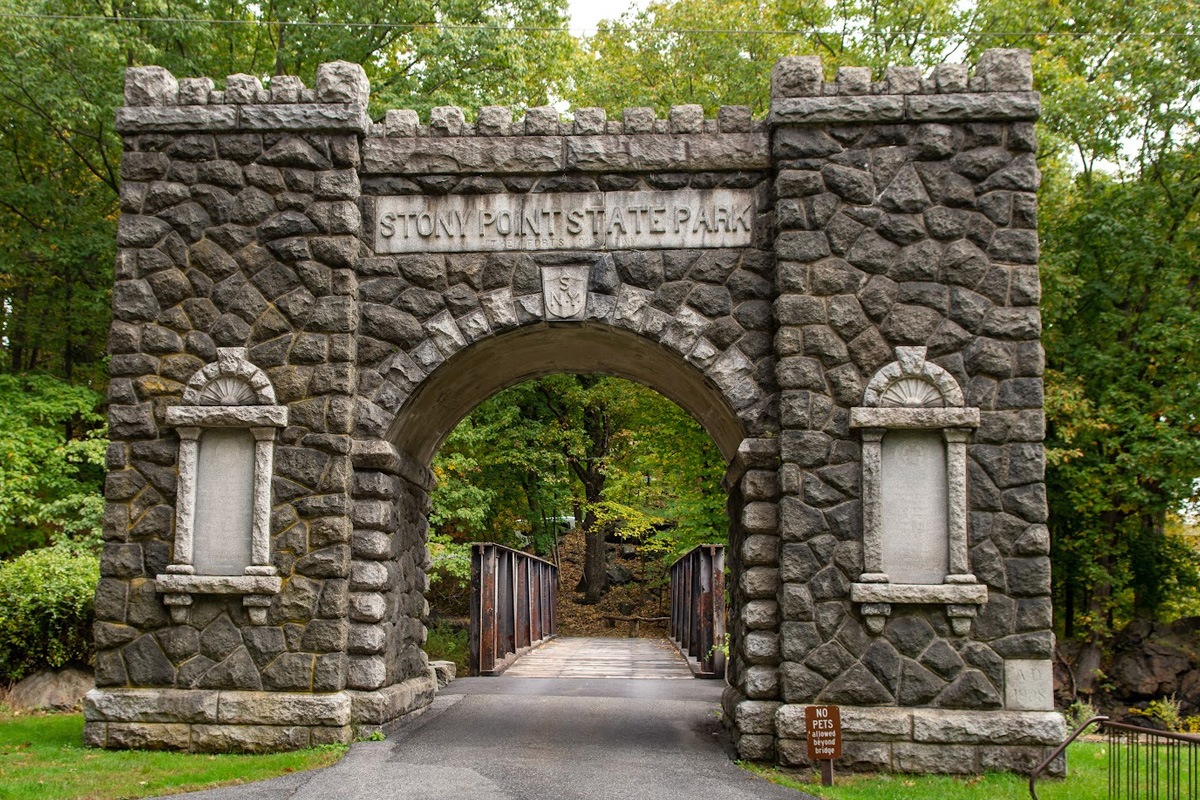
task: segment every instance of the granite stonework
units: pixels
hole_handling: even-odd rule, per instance
[[[709,431],[729,463],[730,656],[724,714],[743,758],[803,764],[803,707],[816,701],[844,706],[847,767],[927,771],[1025,770],[1063,735],[1061,717],[1040,703],[1038,663],[1052,651],[1044,467],[1034,121],[1039,109],[1027,53],[989,50],[975,67],[893,68],[877,83],[867,70],[842,69],[831,83],[816,58],[784,58],[773,71],[771,115],[763,122],[734,106],[706,119],[700,106],[626,110],[619,120],[586,108],[564,122],[554,109],[433,109],[426,121],[403,109],[368,118],[369,87],[361,67],[340,62],[319,67],[315,89],[287,77],[230,76],[221,92],[206,78],[180,80],[158,67],[131,68],[117,125],[125,144],[111,349],[110,429],[104,559],[96,603],[97,688],[88,699],[86,741],[99,746],[231,751],[295,747],[374,730],[431,702],[439,677],[423,653],[431,456],[461,416],[496,390],[526,378],[563,370],[608,372],[644,382],[681,404]],[[218,428],[255,431],[255,474],[268,467],[269,533],[246,562],[245,551],[227,553],[232,565],[188,562],[213,494],[246,505],[246,489],[224,491],[205,459],[245,471],[245,444],[204,447]],[[232,385],[199,389],[234,360],[267,400]],[[921,465],[895,501],[888,476],[905,467],[910,439]],[[921,543],[917,558],[898,536]]]

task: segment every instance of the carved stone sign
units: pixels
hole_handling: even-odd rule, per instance
[[[1005,707],[1011,710],[1053,710],[1053,666],[1051,660],[1025,659],[1010,659],[1005,661]]]
[[[743,247],[751,245],[755,206],[752,190],[719,188],[715,189],[685,189],[668,192],[647,191],[429,196],[390,196],[377,199],[375,226],[375,250],[380,253],[445,252],[511,250],[595,250],[681,248]]]
[[[248,430],[234,428],[213,428],[201,436],[197,470],[196,509],[193,562],[198,573],[209,575],[240,575],[252,562],[251,553],[254,475],[255,441]]]
[[[561,266],[559,267],[544,267],[542,273],[545,315],[548,320],[560,319],[566,320],[583,318],[586,310],[589,268],[585,266]]]
[[[945,445],[940,431],[890,431],[884,436],[882,447],[881,513],[883,570],[894,584],[941,584],[948,572],[947,495]]]

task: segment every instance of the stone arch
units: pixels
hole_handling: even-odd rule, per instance
[[[362,303],[361,377],[355,431],[358,439],[387,439],[422,465],[427,465],[441,440],[464,414],[492,393],[520,381],[552,372],[600,372],[629,378],[655,388],[690,412],[713,436],[727,461],[732,461],[742,439],[778,430],[770,334],[771,310],[762,273],[771,267],[760,251],[691,251],[659,253],[584,254],[546,259],[536,254],[496,254],[477,267],[480,277],[454,284],[462,267],[455,257],[425,254],[374,259],[372,269],[384,274],[362,284],[368,302]],[[556,317],[553,297],[547,302],[548,276],[565,273],[585,289],[586,298],[569,320]],[[420,269],[426,284],[442,290],[420,289],[426,310],[402,296],[393,299],[384,289]]]
[[[245,348],[217,348],[217,359],[197,371],[188,382],[183,393],[183,402],[188,405],[220,405],[225,406],[248,405],[276,405],[276,396],[272,382],[264,371],[247,360]]]
[[[897,359],[878,370],[868,384],[863,396],[862,406],[867,407],[908,407],[912,408],[963,407],[965,402],[962,390],[954,376],[941,366],[926,360],[927,349],[923,347],[896,347]]]
[[[426,466],[451,430],[469,411],[492,394],[523,381],[557,372],[610,374],[650,386],[688,411],[714,440],[728,462],[733,459],[746,433],[744,424],[719,386],[693,363],[648,338],[621,328],[585,323],[566,326],[535,325],[523,327],[479,341],[453,355],[416,386],[388,429],[387,440]]]

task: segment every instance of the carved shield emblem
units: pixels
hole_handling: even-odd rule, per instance
[[[566,267],[545,267],[542,272],[545,310],[547,319],[575,319],[582,318],[586,309],[589,267],[585,266],[570,266]]]

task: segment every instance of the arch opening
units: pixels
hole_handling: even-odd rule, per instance
[[[747,432],[728,398],[703,373],[675,351],[620,328],[587,324],[542,324],[482,340],[452,355],[421,384],[397,414],[387,432],[388,441],[427,467],[442,443],[454,428],[472,409],[497,392],[521,382],[554,373],[603,374],[629,379],[655,390],[685,409],[711,436],[727,462],[731,462]]]

